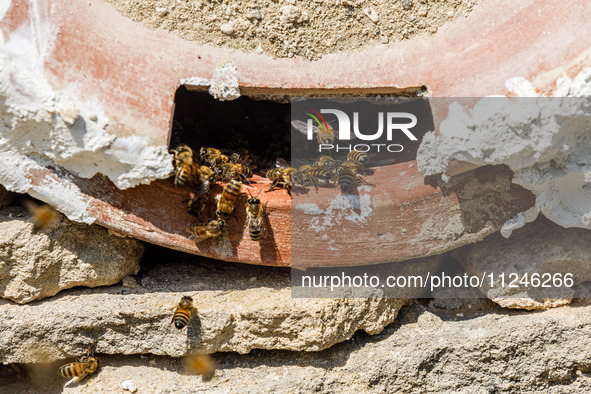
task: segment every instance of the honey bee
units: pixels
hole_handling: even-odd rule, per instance
[[[200,217],[205,208],[207,200],[209,199],[211,188],[211,182],[207,181],[202,183],[195,187],[192,197],[188,200],[187,207],[187,213],[196,217]]]
[[[317,184],[326,185],[331,184],[332,176],[329,171],[321,167],[314,167],[310,165],[304,165],[299,168],[292,176],[294,185],[303,187],[314,186],[317,191],[318,189]]]
[[[239,179],[245,183],[250,184],[247,178],[253,175],[251,167],[245,163],[240,162],[236,163],[228,162],[230,163],[225,163],[219,166],[222,180],[227,181],[234,179]]]
[[[338,171],[338,177],[337,181],[343,193],[348,193],[353,185],[356,181],[357,177],[357,167],[354,161],[344,161],[341,165]]]
[[[235,204],[240,194],[242,185],[240,181],[233,179],[231,179],[227,185],[223,188],[222,194],[217,204],[216,216],[221,219],[226,220],[228,219],[234,210]]]
[[[229,157],[222,153],[219,149],[208,147],[202,147],[199,154],[201,161],[213,167],[217,166],[222,163],[226,163],[230,162]]]
[[[285,188],[291,197],[292,175],[294,170],[284,159],[278,158],[276,161],[277,168],[273,168],[267,171],[266,175],[268,179],[272,181],[272,183],[267,191],[268,192],[272,191],[276,187],[280,185]]]
[[[347,157],[347,161],[351,161],[357,164],[360,164],[364,166],[367,164],[369,158],[366,152],[352,151],[348,153]]]
[[[202,214],[205,208],[207,200],[209,199],[210,193],[216,177],[214,170],[202,164],[197,171],[197,176],[198,184],[194,189],[192,197],[188,201],[187,208],[187,212],[192,215],[198,217]]]
[[[236,149],[230,156],[230,160],[235,163],[244,162],[242,163],[247,163],[251,169],[253,169],[257,167],[257,163],[256,156],[245,149]]]
[[[33,224],[33,232],[44,231],[51,227],[55,223],[58,218],[58,212],[51,206],[47,204],[39,205],[34,202],[30,200],[25,199],[23,202],[28,209],[32,216]]]
[[[252,196],[247,200],[246,207],[246,214],[248,219],[249,233],[250,239],[253,241],[257,241],[261,238],[262,234],[262,221],[263,207],[260,200],[258,196]]]
[[[316,135],[317,140],[319,144],[333,144],[335,139],[335,130],[328,122],[320,126],[312,126],[312,130]],[[306,135],[308,132],[308,127],[307,123],[300,120],[295,120],[291,122],[291,123],[294,128],[301,133]]]
[[[190,319],[193,315],[195,311],[193,304],[193,300],[191,296],[183,296],[180,301],[175,308],[173,316],[170,324],[174,323],[175,327],[179,330],[184,328],[188,323]]]
[[[174,183],[176,187],[180,187],[187,183],[192,183],[196,172],[196,166],[193,161],[193,152],[189,146],[185,145],[179,145],[174,151],[174,163],[176,170]]]
[[[367,168],[367,164],[369,160],[368,154],[364,152],[354,151],[350,151],[347,156],[347,161],[351,161],[355,163],[357,167],[357,172],[363,174],[367,174],[373,172]]]
[[[325,169],[332,173],[336,173],[337,167],[337,165],[335,159],[329,156],[322,156],[312,165],[315,167],[320,167]]]
[[[210,355],[201,353],[197,353],[187,356],[185,359],[185,368],[188,372],[200,375],[203,377],[203,380],[208,381],[214,376],[216,368],[216,363]]]
[[[89,374],[96,372],[99,367],[99,359],[93,355],[92,344],[88,349],[87,355],[79,358],[77,362],[69,363],[64,365],[59,368],[58,373],[60,375],[63,377],[77,377],[73,382],[77,382],[81,380]]]
[[[335,132],[332,126],[328,123],[326,123],[326,124],[319,127],[318,128],[317,139],[319,144],[333,144],[335,139]]]
[[[199,223],[191,226],[186,230],[193,235],[189,238],[197,242],[210,238],[220,237],[226,230],[226,225],[224,220],[213,219],[206,223]]]

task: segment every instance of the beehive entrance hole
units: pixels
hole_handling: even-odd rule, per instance
[[[258,168],[255,173],[263,174],[267,168],[273,167],[276,157],[282,157],[290,162],[291,156],[291,108],[289,96],[268,95],[242,96],[232,101],[219,101],[204,91],[192,91],[181,85],[175,95],[175,107],[169,135],[169,148],[173,149],[182,144],[187,144],[196,151],[203,146],[226,149],[244,148],[257,156]],[[413,128],[414,135],[419,139],[419,143],[409,145],[407,137],[401,134],[397,135],[393,143],[403,143],[405,150],[396,156],[395,162],[407,162],[415,159],[420,141],[425,133],[433,129],[433,122],[430,105],[427,100],[414,100],[400,106],[422,117],[417,127]],[[422,94],[426,89],[422,87],[393,92],[389,92],[390,96],[416,96]],[[360,96],[377,96],[380,92],[368,92]],[[377,165],[393,164],[387,160]]]
[[[290,102],[278,102],[270,100],[257,100],[244,96],[232,101],[219,101],[206,92],[189,91],[182,85],[177,91],[175,97],[175,107],[169,140],[169,148],[173,149],[180,144],[187,144],[196,151],[203,146],[226,149],[244,148],[256,155],[259,163],[259,168],[266,168],[271,167],[275,157],[280,155],[288,161],[291,153],[290,134]]]

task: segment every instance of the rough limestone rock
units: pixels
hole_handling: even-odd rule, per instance
[[[143,252],[143,246],[139,241],[109,234],[108,230],[99,226],[75,223],[62,218],[45,230],[34,232],[31,215],[21,207],[5,207],[0,212],[0,297],[9,299],[18,303],[24,303],[52,296],[62,290],[78,286],[92,287],[110,285],[119,282],[122,278],[139,270],[139,261]]]
[[[0,363],[44,362],[63,357],[58,348],[73,356],[82,355],[90,343],[96,343],[97,352],[111,354],[148,354],[182,356],[191,351],[233,351],[244,354],[254,349],[284,349],[302,351],[319,351],[348,339],[359,329],[375,335],[395,319],[399,311],[410,300],[389,298],[309,299],[291,297],[289,270],[209,261],[191,256],[183,257],[194,262],[172,262],[168,255],[179,256],[172,251],[162,251],[163,256],[152,256],[158,263],[152,267],[143,267],[135,288],[119,286],[65,291],[52,298],[23,306],[5,302],[0,304]],[[183,295],[192,295],[197,311],[185,329],[179,330],[170,324],[174,308]]]
[[[451,311],[416,304],[402,312],[399,320],[374,337],[359,332],[351,340],[321,352],[303,353],[280,351],[254,351],[247,355],[221,353],[213,355],[218,364],[218,369],[210,382],[185,372],[181,359],[152,356],[116,356],[100,355],[102,368],[94,375],[65,389],[65,393],[119,392],[123,381],[132,380],[140,393],[203,392],[234,392],[271,393],[318,392],[463,393],[539,392],[552,393],[587,393],[591,391],[591,378],[588,373],[591,364],[589,354],[591,347],[591,304],[579,301],[574,307],[565,307],[534,313],[508,311],[483,300],[482,306],[470,304],[460,310]],[[53,364],[25,366],[31,378],[8,386],[9,392],[30,390],[41,393],[51,388],[61,391],[61,385],[67,380],[57,377],[55,371],[66,359]]]
[[[475,244],[456,250],[453,254],[469,275],[481,276],[483,272],[495,274],[494,288],[490,286],[490,281],[484,281],[483,293],[503,307],[523,309],[543,309],[568,304],[575,292],[575,288],[566,288],[556,289],[551,280],[545,284],[554,286],[550,288],[542,288],[541,284],[545,283],[547,279],[542,274],[572,273],[575,287],[583,282],[591,280],[591,230],[572,228],[567,229],[557,225],[541,217],[535,221],[516,231],[507,239],[496,233]],[[538,273],[543,281],[535,288],[530,285],[530,289],[518,288],[508,288],[510,273],[517,273],[520,278],[527,273],[531,283],[532,273]],[[497,274],[505,272],[505,288],[501,287],[501,282]],[[584,289],[583,298],[590,292]]]

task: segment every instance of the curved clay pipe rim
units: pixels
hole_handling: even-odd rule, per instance
[[[418,36],[406,41],[349,54],[327,55],[315,63],[297,59],[274,59],[264,56],[191,43],[160,30],[148,30],[119,14],[106,3],[38,0],[34,12],[29,1],[14,0],[0,25],[6,40],[22,24],[34,20],[49,23],[57,34],[45,62],[45,71],[56,90],[75,83],[81,100],[98,99],[110,120],[108,131],[116,135],[142,134],[158,145],[167,144],[174,94],[182,79],[193,77],[210,78],[220,64],[230,60],[237,69],[241,93],[246,95],[353,94],[384,93],[394,94],[426,86],[430,95],[447,97],[478,96],[508,93],[504,81],[517,76],[529,79],[540,92],[552,91],[557,78],[564,73],[573,75],[587,63],[591,42],[588,1],[555,2],[488,0],[478,5],[468,17],[444,26],[433,36]],[[100,177],[89,179],[60,177],[49,169],[27,174],[34,186],[50,182],[64,185],[88,203],[88,210],[98,223],[126,235],[179,250],[226,260],[269,265],[291,265],[291,203],[280,191],[267,194],[270,227],[274,229],[273,240],[262,246],[251,242],[241,229],[229,235],[230,245],[198,247],[187,239],[176,220],[175,212],[157,210],[163,203],[182,206],[183,197],[167,180],[122,191]],[[399,261],[444,251],[486,235],[489,231],[462,234],[453,242],[424,235],[421,230],[430,218],[445,226],[462,214],[461,192],[444,193],[426,180],[410,162],[388,170],[388,174],[404,174],[382,212],[399,212],[407,208],[406,236],[383,245],[381,256],[346,256],[339,261],[326,261],[327,266],[375,263],[384,259]],[[526,209],[532,197],[517,191],[511,198],[523,202],[515,205]],[[43,194],[36,197],[51,201],[53,196]],[[49,194],[50,188],[39,188]]]

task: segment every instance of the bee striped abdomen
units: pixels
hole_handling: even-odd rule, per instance
[[[86,373],[84,370],[84,366],[82,363],[78,362],[79,363],[71,363],[63,365],[59,370],[59,374],[63,377],[75,377],[80,376]]]
[[[243,173],[243,175],[249,178],[253,176],[252,170],[248,167],[244,165],[242,165]]]
[[[185,327],[188,323],[192,315],[193,311],[193,299],[188,296],[183,296],[176,309],[170,324],[174,323],[174,324],[177,329],[181,329]]]
[[[338,177],[338,183],[340,187],[342,192],[349,192],[356,178],[356,166],[354,162],[347,161],[342,164],[339,170]]]
[[[190,147],[186,145],[180,145],[175,149],[174,154],[174,164],[176,169],[175,178],[174,182],[176,187],[182,186],[188,182],[192,182],[195,171],[195,166],[193,162],[193,153]]]
[[[253,241],[257,241],[261,238],[262,234],[262,227],[260,221],[260,219],[252,219],[250,223],[249,224],[249,235],[251,240]]]
[[[230,215],[234,210],[234,205],[240,194],[241,189],[242,185],[239,181],[232,179],[226,186],[223,190],[222,194],[219,201],[217,205],[217,209],[216,214],[219,218],[224,220],[228,219]]]
[[[188,166],[184,166],[179,167],[176,174],[175,181],[175,185],[178,186],[182,186],[188,182],[191,177],[192,172]]]
[[[273,181],[279,177],[280,175],[280,169],[276,168],[272,168],[267,171],[266,176],[269,180]]]
[[[174,324],[177,329],[181,329],[185,327],[188,323],[191,316],[191,314],[189,311],[182,309],[178,309],[175,313],[173,318]]]
[[[366,164],[368,161],[368,157],[367,153],[363,152],[356,151],[352,151],[347,155],[347,160],[362,164]]]
[[[354,175],[352,172],[348,171],[344,171],[339,175],[338,182],[340,187],[343,192],[348,192],[350,189],[353,183],[354,179]]]
[[[233,180],[232,179],[224,189],[222,194],[222,198],[224,198],[229,201],[235,201],[238,197],[240,193],[241,189],[241,183],[237,181]]]

